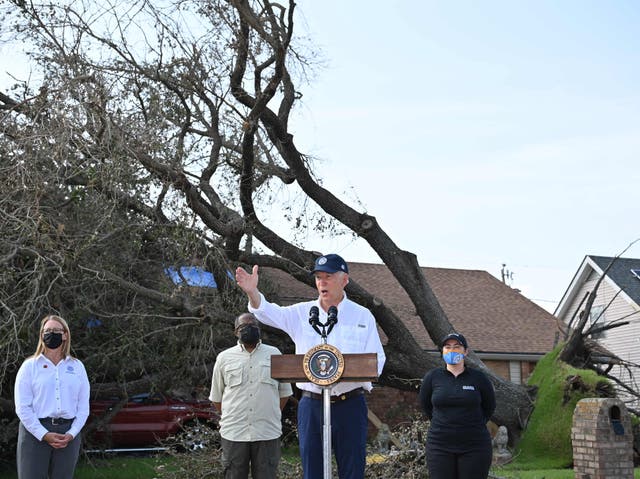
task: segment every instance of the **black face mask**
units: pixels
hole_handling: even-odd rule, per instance
[[[60,347],[63,341],[62,337],[62,333],[56,333],[50,332],[43,335],[43,341],[47,348],[52,349],[56,349]]]
[[[239,338],[242,343],[251,346],[255,346],[260,338],[260,330],[258,326],[254,325],[248,325],[243,327],[243,328],[239,330]]]

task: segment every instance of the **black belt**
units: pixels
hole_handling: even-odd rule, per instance
[[[64,425],[69,424],[73,422],[75,418],[70,419],[62,418],[58,418],[48,417],[46,418],[40,418],[39,420],[44,426],[45,424],[52,425]]]
[[[339,395],[335,395],[331,396],[330,402],[333,403],[344,401],[351,398],[364,394],[363,388],[358,388]],[[306,397],[318,400],[322,400],[323,396],[324,395],[304,390],[302,392],[302,397]]]

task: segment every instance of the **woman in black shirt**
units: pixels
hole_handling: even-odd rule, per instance
[[[492,384],[484,373],[478,370],[465,367],[464,359],[468,351],[468,343],[462,334],[453,333],[446,336],[441,343],[441,352],[447,368],[435,368],[428,372],[423,379],[419,394],[419,401],[426,415],[430,420],[430,426],[427,438],[426,457],[430,479],[487,479],[492,459],[492,448],[491,437],[486,425],[495,409],[495,394]]]

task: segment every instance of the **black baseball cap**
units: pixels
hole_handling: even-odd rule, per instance
[[[465,349],[468,349],[468,345],[466,340],[464,336],[462,334],[456,333],[450,333],[443,338],[440,343],[440,348],[441,350],[446,342],[447,341],[453,339],[458,341]]]
[[[336,254],[327,254],[320,257],[316,259],[312,272],[321,272],[334,273],[340,271],[348,273],[348,268],[347,264],[344,259],[340,256]]]

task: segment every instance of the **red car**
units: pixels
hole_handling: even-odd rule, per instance
[[[106,400],[95,400],[90,402],[90,416],[87,422],[87,441],[89,449],[94,446],[100,449],[158,447],[169,438],[177,437],[186,448],[195,449],[204,447],[214,440],[219,417],[210,401],[177,399],[161,393],[145,393],[132,396],[123,405],[120,399]]]

